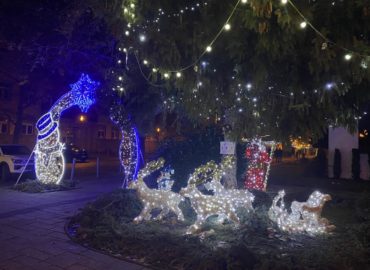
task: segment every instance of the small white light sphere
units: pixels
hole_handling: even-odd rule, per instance
[[[167,80],[170,76],[169,73],[164,73],[164,76]]]
[[[227,32],[228,31],[231,29],[231,26],[228,22],[227,24],[225,24],[224,28]]]
[[[351,54],[345,54],[344,59],[348,61],[351,60],[352,56]]]
[[[206,49],[207,52],[211,52],[212,51],[212,47],[211,46],[207,46]]]
[[[180,78],[182,76],[181,72],[177,72],[176,75],[177,78]]]
[[[306,28],[307,24],[307,23],[308,22],[304,21],[300,23],[300,27],[303,29]]]
[[[140,42],[145,42],[146,40],[146,36],[143,34],[142,33],[139,37]]]
[[[288,0],[281,0],[281,2],[283,5],[287,4]]]
[[[241,0],[242,5],[243,4],[247,3],[247,0]]]
[[[143,60],[143,64],[146,65],[148,64],[148,61],[147,60]]]

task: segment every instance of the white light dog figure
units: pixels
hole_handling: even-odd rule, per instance
[[[285,207],[284,202],[285,191],[282,189],[274,199],[271,207],[269,210],[269,218],[276,223],[281,230],[296,233],[307,233],[312,235],[330,232],[335,229],[335,225],[330,225],[327,219],[321,217],[322,208],[327,201],[331,200],[331,196],[328,194],[323,194],[317,190],[311,194],[306,202],[301,202],[293,201],[291,205],[291,213],[288,212]]]
[[[158,159],[160,160],[149,162],[143,169],[139,171],[137,181],[132,181],[129,186],[130,189],[136,189],[139,200],[143,203],[143,208],[140,214],[134,219],[134,223],[138,223],[144,220],[149,220],[152,218],[151,213],[152,209],[158,208],[162,210],[156,218],[158,220],[160,220],[171,211],[175,213],[177,217],[177,219],[183,221],[184,219],[183,213],[179,207],[179,204],[184,198],[180,195],[170,190],[162,190],[152,189],[148,188],[144,181],[144,178],[164,166],[164,159]]]

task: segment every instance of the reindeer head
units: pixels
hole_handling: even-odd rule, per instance
[[[332,199],[330,195],[328,194],[324,194],[318,191],[314,191],[309,197],[307,201],[308,204],[318,205],[322,205],[326,202],[331,200]]]
[[[140,170],[138,174],[137,181],[132,181],[130,182],[128,187],[131,189],[137,189],[143,182],[144,178],[152,173],[157,170],[158,170],[164,166],[165,160],[162,158],[159,159],[154,161],[149,162],[144,168]]]

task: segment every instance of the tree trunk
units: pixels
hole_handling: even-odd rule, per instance
[[[236,163],[237,165],[236,159],[236,155],[234,152],[235,161],[234,165],[230,168],[227,168],[225,171],[225,175],[223,176],[224,184],[225,188],[230,189],[236,189],[237,187],[237,178],[236,176],[237,172]],[[228,141],[236,143],[229,135],[230,133],[226,131],[224,131],[224,137],[225,141]],[[222,158],[224,158],[228,155],[224,155],[224,157]]]
[[[13,138],[12,143],[15,144],[19,144],[21,134],[22,130],[23,119],[24,111],[24,105],[23,107],[24,101],[24,94],[20,86],[16,84],[15,89],[15,93],[19,92],[19,101],[17,105],[17,109],[15,122],[15,126],[13,134]]]

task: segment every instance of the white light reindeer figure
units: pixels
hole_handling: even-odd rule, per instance
[[[79,106],[82,111],[86,112],[95,101],[95,92],[100,83],[90,79],[89,75],[82,74],[79,80],[75,83],[70,85],[71,90],[57,100],[48,113],[44,114],[38,121],[36,125],[38,132],[37,140],[35,150],[35,168],[37,179],[44,183],[54,183],[58,184],[61,180],[63,176],[65,164],[64,158],[62,153],[63,145],[60,141],[59,122],[60,117],[63,111],[75,105]]]
[[[212,161],[207,163],[207,164],[196,169],[194,173],[189,178],[187,187],[181,189],[180,194],[186,197],[190,198],[191,205],[195,211],[197,215],[197,219],[193,225],[189,227],[187,234],[195,233],[199,232],[202,226],[208,217],[215,215],[221,216],[226,218],[234,222],[235,224],[239,224],[239,220],[236,214],[236,209],[233,204],[228,198],[218,195],[206,195],[202,193],[198,190],[197,185],[200,179],[206,175],[211,173],[218,166]]]
[[[254,195],[247,190],[231,189],[227,189],[221,184],[221,180],[223,173],[227,168],[232,166],[235,161],[233,156],[226,156],[219,165],[215,167],[212,177],[210,182],[205,183],[204,185],[208,190],[212,190],[216,196],[220,196],[225,198],[232,203],[234,208],[238,208],[241,207],[245,208],[249,211],[250,210],[254,210],[252,204],[254,200]]]
[[[137,181],[132,181],[128,188],[135,189],[140,200],[143,204],[143,208],[141,212],[134,220],[135,223],[139,223],[143,220],[150,220],[152,216],[151,215],[151,211],[156,208],[158,208],[162,210],[156,219],[160,220],[171,211],[175,213],[178,219],[179,220],[183,221],[184,219],[183,213],[179,207],[179,203],[183,200],[182,196],[170,190],[162,190],[152,189],[148,188],[144,181],[144,178],[164,166],[164,159],[158,159],[160,160],[149,162],[143,169],[139,171]]]
[[[317,190],[311,194],[306,202],[301,202],[293,201],[291,205],[291,214],[286,209],[284,203],[285,192],[282,189],[274,199],[271,207],[269,210],[269,218],[273,221],[277,223],[278,227],[284,231],[299,233],[319,234],[332,231],[335,227],[334,225],[330,225],[327,219],[321,217],[322,208],[327,201],[331,200],[331,196],[327,194],[323,194]]]

